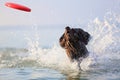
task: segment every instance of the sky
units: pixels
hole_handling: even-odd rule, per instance
[[[40,41],[39,41],[41,45],[47,45],[47,46],[52,44],[56,41],[58,42],[59,35],[60,36],[61,36],[65,26],[68,25],[71,27],[75,27],[70,25],[74,25],[79,25],[89,23],[87,22],[92,21],[96,18],[99,18],[100,20],[104,19],[105,14],[108,12],[114,12],[119,14],[120,12],[120,0],[0,0],[0,45],[1,43],[0,47],[12,47],[25,46],[28,41],[25,40],[26,37],[24,36],[27,34],[34,38],[34,35],[36,35],[36,30],[34,30],[34,26],[40,27],[39,28],[38,33],[40,36]],[[18,10],[13,9],[6,6],[5,5],[6,2],[12,2],[26,6],[30,8],[31,8],[31,12],[26,12]],[[54,24],[55,28],[51,28],[49,27],[53,27]],[[50,36],[47,35],[49,34]],[[24,26],[22,25],[26,25]],[[49,42],[48,40],[49,38]],[[27,25],[27,28],[26,26]],[[48,27],[45,27],[46,26]]]
[[[109,11],[115,11],[119,12],[120,11],[119,6],[120,8],[120,0],[0,0],[0,26],[4,26],[21,25],[32,25],[36,24],[39,25],[51,25],[68,24],[81,24],[86,22],[97,17],[101,19],[103,19],[104,15]],[[18,10],[17,10],[7,7],[4,4],[7,2],[12,2],[16,3],[21,4],[30,8],[31,8],[31,12],[26,12]]]

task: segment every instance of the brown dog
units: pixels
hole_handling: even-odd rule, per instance
[[[60,46],[64,48],[65,49],[68,56],[71,62],[72,60],[72,63],[75,59],[78,63],[78,65],[80,69],[80,64],[84,57],[85,59],[88,55],[88,51],[85,45],[87,45],[89,41],[90,35],[90,34],[79,28],[74,28],[66,27],[65,30],[64,34],[60,37],[59,42],[60,42]]]

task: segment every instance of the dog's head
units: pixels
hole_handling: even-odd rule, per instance
[[[65,29],[65,34],[64,32],[65,36],[65,37],[67,41],[70,41],[75,42],[73,41],[77,42],[75,41],[80,41],[87,45],[89,41],[90,35],[90,34],[86,32],[81,29],[71,29],[71,28],[67,26]]]

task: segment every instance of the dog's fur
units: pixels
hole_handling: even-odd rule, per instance
[[[79,28],[74,28],[66,27],[65,30],[64,34],[60,37],[59,42],[60,42],[60,46],[64,48],[66,51],[67,55],[69,58],[71,62],[75,61],[75,60],[79,62],[78,65],[80,69],[80,64],[83,58],[86,58],[88,55],[89,54],[87,49],[86,46],[87,45],[89,41],[90,35],[88,32],[86,32],[83,30]]]

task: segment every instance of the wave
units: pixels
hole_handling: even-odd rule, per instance
[[[110,66],[115,69],[119,69],[117,68],[120,67],[120,65],[118,65],[115,67],[116,66],[111,64],[117,64],[119,59],[120,59],[120,37],[119,32],[120,34],[120,15],[114,14],[116,13],[110,13],[110,12],[106,14],[103,21],[97,18],[92,21],[88,23],[87,27],[85,28],[91,35],[91,39],[88,45],[87,46],[88,49],[90,54],[88,58],[84,59],[81,64],[81,68],[84,70],[98,69],[107,69],[109,65]],[[39,47],[39,34],[36,32],[34,39],[28,38],[30,37],[26,37],[26,39],[28,42],[28,47],[25,49],[15,49],[9,48],[1,49],[0,52],[0,68],[11,68],[15,67],[19,68],[26,67],[43,67],[55,69],[63,71],[78,71],[77,63],[76,62],[72,63],[70,63],[68,58],[64,50],[57,44],[50,48],[43,48]]]

